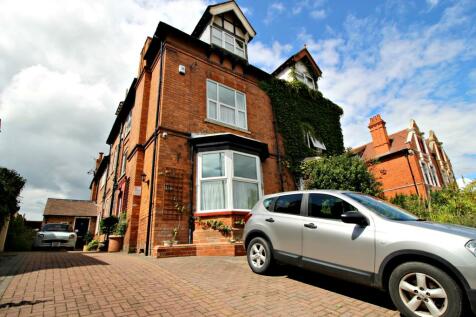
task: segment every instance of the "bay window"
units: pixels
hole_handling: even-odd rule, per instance
[[[207,79],[207,117],[211,119],[243,129],[247,129],[246,104],[246,98],[245,94],[213,81]]]
[[[258,200],[262,191],[260,162],[259,157],[252,155],[229,150],[204,152],[198,154],[197,195],[197,210],[202,211],[246,210],[250,210]]]

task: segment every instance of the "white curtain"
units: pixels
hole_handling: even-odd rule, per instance
[[[239,209],[252,209],[254,205],[258,200],[258,183],[253,183],[238,181],[233,181],[233,204],[234,208]]]
[[[225,209],[226,194],[225,187],[226,180],[217,180],[215,181],[202,181],[201,186],[201,210],[206,210]]]

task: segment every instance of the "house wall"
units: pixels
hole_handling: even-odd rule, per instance
[[[43,224],[52,223],[66,223],[70,225],[73,230],[74,228],[74,222],[76,217],[74,216],[63,216],[49,215],[45,215],[43,220]],[[90,219],[89,224],[88,231],[92,233],[94,233],[96,228],[96,221],[97,221],[96,217],[82,217],[82,216],[79,218],[88,218]]]

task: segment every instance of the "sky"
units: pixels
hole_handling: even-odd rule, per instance
[[[47,197],[89,199],[90,173],[98,153],[108,151],[105,141],[112,125],[115,111],[137,71],[140,50],[147,36],[152,36],[159,21],[163,21],[188,33],[192,31],[209,2],[202,0],[101,0],[41,1],[0,0],[0,118],[2,122],[0,136],[0,166],[15,169],[28,180],[21,196],[21,211],[30,219],[40,219]],[[476,139],[473,134],[476,117],[476,1],[400,0],[377,1],[317,0],[262,1],[238,0],[240,6],[258,34],[249,45],[249,59],[252,64],[270,72],[288,57],[306,45],[324,73],[318,87],[323,94],[343,108],[342,124],[345,147],[352,147],[371,141],[367,125],[370,116],[380,113],[386,122],[389,133],[406,128],[414,118],[422,131],[434,130],[450,158],[457,178],[476,179]]]

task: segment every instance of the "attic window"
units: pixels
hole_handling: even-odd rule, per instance
[[[244,42],[229,33],[211,25],[211,43],[221,47],[245,59],[245,46]]]
[[[316,89],[316,87],[312,78],[312,77],[307,74],[306,74],[296,71],[295,74],[297,80],[305,84],[310,88],[312,89]]]
[[[308,131],[307,131],[305,136],[306,140],[306,143],[309,148],[321,151],[326,149],[325,145],[322,143],[316,138]]]

